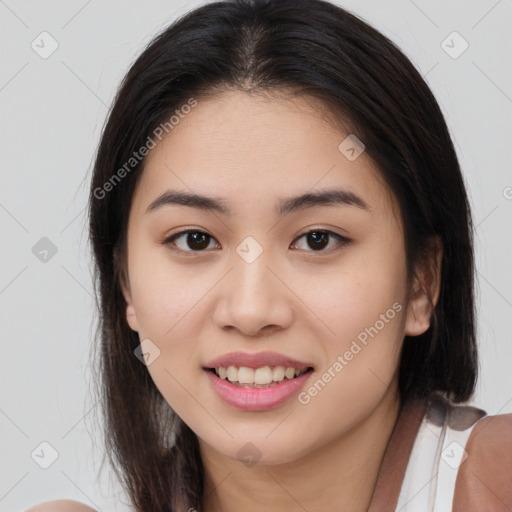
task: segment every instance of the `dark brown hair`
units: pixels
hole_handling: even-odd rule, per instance
[[[106,452],[138,512],[176,511],[178,496],[186,509],[202,510],[204,475],[196,436],[172,411],[154,384],[146,368],[133,353],[140,343],[138,334],[130,329],[125,318],[125,304],[120,285],[125,269],[127,220],[135,187],[143,169],[144,159],[127,168],[126,164],[161,124],[193,97],[199,100],[207,93],[233,89],[254,93],[290,90],[316,98],[344,121],[365,145],[367,154],[372,157],[401,209],[409,277],[435,237],[443,246],[441,293],[429,329],[423,335],[404,341],[399,370],[399,388],[402,401],[411,397],[425,397],[437,390],[456,402],[467,401],[474,392],[477,370],[474,316],[474,264],[471,215],[456,153],[440,108],[421,75],[393,42],[356,16],[323,0],[237,0],[209,3],[186,14],[154,38],[125,75],[106,122],[96,156],[89,198],[90,240],[94,257],[95,287],[99,313],[98,382],[104,420]],[[176,443],[172,444],[172,428],[177,427]]]

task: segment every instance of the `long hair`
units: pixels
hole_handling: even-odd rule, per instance
[[[398,202],[403,223],[408,275],[412,275],[416,263],[427,254],[434,236],[443,246],[441,289],[430,327],[423,335],[404,340],[399,369],[399,390],[402,401],[411,397],[426,397],[436,390],[456,402],[466,401],[473,395],[477,374],[477,356],[475,339],[473,230],[469,205],[456,153],[439,105],[420,74],[394,43],[352,13],[323,0],[231,0],[206,4],[184,15],[155,37],[133,64],[121,83],[105,124],[95,160],[89,198],[89,225],[94,264],[95,289],[98,311],[98,374],[107,454],[138,512],[176,511],[178,500],[187,508],[201,509],[204,478],[197,437],[175,414],[155,386],[144,364],[133,353],[140,343],[139,335],[128,327],[120,283],[126,276],[126,229],[133,193],[144,166],[144,158],[133,160],[133,156],[174,113],[195,98],[230,89],[251,92],[293,91],[320,99],[326,107],[360,139]]]

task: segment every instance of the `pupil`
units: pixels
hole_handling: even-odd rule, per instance
[[[192,232],[188,234],[188,242],[192,242],[192,244],[189,243],[189,247],[199,249],[203,249],[207,247],[208,245],[207,235],[204,233],[194,232]],[[201,244],[201,240],[202,238],[202,242]]]
[[[327,234],[323,233],[316,232],[312,232],[308,234],[308,241],[313,241],[313,249],[321,249],[327,245]],[[325,243],[320,243],[320,246],[317,244],[322,241],[322,238]]]

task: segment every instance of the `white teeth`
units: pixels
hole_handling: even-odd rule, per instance
[[[222,379],[226,379],[232,383],[246,387],[269,387],[283,381],[285,377],[289,380],[300,375],[306,371],[306,369],[296,369],[292,367],[277,366],[273,367],[267,366],[255,369],[246,367],[227,366],[229,367],[219,367],[215,368],[216,374]]]
[[[264,366],[266,367],[256,369],[254,373],[254,383],[257,384],[269,384],[272,382],[273,378],[273,374],[272,369],[268,366]]]
[[[294,378],[295,374],[295,370],[296,369],[288,367],[290,368],[286,368],[285,375],[288,379],[290,379]]]
[[[238,368],[237,368],[233,366],[229,366],[227,369],[227,371],[226,375],[228,380],[232,382],[238,382]]]
[[[249,384],[254,383],[254,371],[252,368],[244,367],[240,367],[238,370],[238,379],[237,379],[240,384]]]
[[[275,381],[281,381],[284,379],[285,375],[285,368],[282,366],[276,366],[273,371],[272,379]]]

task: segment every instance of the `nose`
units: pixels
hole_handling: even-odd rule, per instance
[[[233,330],[250,337],[262,337],[267,336],[274,332],[288,328],[293,319],[292,292],[287,286],[285,277],[281,276],[275,261],[264,251],[256,260],[249,263],[237,254],[234,254],[232,269],[220,285],[213,318],[217,326],[224,330]]]

